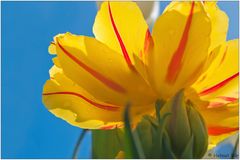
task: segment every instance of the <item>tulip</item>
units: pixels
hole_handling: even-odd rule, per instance
[[[143,115],[153,116],[155,112],[155,102],[159,99],[169,102],[169,106],[164,108],[172,108],[172,117],[168,124],[168,134],[163,133],[163,137],[169,136],[174,149],[177,154],[184,153],[183,149],[191,139],[194,146],[192,152],[197,155],[201,155],[205,148],[206,137],[204,127],[207,127],[209,138],[209,148],[213,146],[221,139],[238,130],[238,39],[226,41],[226,37],[228,26],[228,16],[218,8],[216,2],[196,2],[171,2],[155,22],[151,33],[139,7],[133,2],[103,2],[96,16],[93,28],[94,38],[86,36],[67,33],[55,36],[49,47],[49,52],[55,56],[53,60],[54,64],[50,71],[50,79],[44,84],[42,100],[48,110],[56,116],[77,127],[88,129],[98,129],[105,130],[123,127],[123,114],[127,102],[131,102],[131,127],[136,127]],[[162,142],[168,146],[169,142],[166,137]],[[176,103],[176,107],[171,107],[172,103]],[[177,101],[173,98],[177,93]],[[184,92],[184,100],[181,96]],[[186,119],[192,119],[189,123]]]

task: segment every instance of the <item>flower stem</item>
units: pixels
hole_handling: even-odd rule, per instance
[[[83,129],[78,139],[74,148],[73,155],[72,154],[72,159],[77,159],[78,158],[78,154],[80,147],[82,141],[85,135],[88,130],[87,129]]]
[[[231,155],[231,159],[234,159],[238,156],[236,155],[237,153],[238,148],[237,150],[239,142],[239,138],[238,136],[236,141],[235,144],[233,151]]]

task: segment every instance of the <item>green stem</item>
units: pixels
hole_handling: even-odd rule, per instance
[[[125,131],[125,151],[126,157],[124,158],[133,159],[143,159],[145,158],[141,144],[138,137],[132,133],[130,122],[129,114],[129,110],[130,104],[127,104],[124,113]]]
[[[235,143],[235,144],[232,155],[231,154],[231,159],[235,159],[236,157],[237,150],[239,142],[239,137],[237,137],[237,139]]]
[[[80,147],[82,141],[85,135],[88,130],[84,129],[83,130],[80,135],[74,148],[73,155],[72,154],[72,159],[77,159],[78,158],[78,154]]]

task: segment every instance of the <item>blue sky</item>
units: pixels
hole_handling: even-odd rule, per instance
[[[2,2],[2,96],[2,158],[71,158],[72,152],[76,141],[82,129],[74,127],[59,119],[49,113],[42,103],[41,98],[42,88],[45,81],[49,78],[48,71],[52,64],[51,57],[48,53],[48,46],[51,41],[53,36],[59,33],[63,33],[68,31],[77,34],[92,36],[92,27],[97,9],[95,2]],[[238,2],[219,2],[220,8],[224,10],[228,15],[230,20],[229,25],[228,39],[233,39],[238,37]],[[91,139],[90,132],[84,139],[79,156],[81,158],[90,158]],[[161,10],[165,7],[168,2],[161,2]]]

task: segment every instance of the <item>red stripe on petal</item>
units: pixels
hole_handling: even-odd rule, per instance
[[[111,23],[113,28],[116,36],[118,40],[120,46],[125,59],[128,65],[131,67],[133,66],[129,56],[126,48],[120,35],[117,28],[115,23],[114,20],[113,16],[111,11],[110,2],[108,2],[108,7]]]
[[[142,60],[143,57],[143,53],[142,50],[140,50],[139,55],[139,56]]]
[[[55,42],[51,42],[51,44],[56,45]]]
[[[234,102],[238,100],[238,98],[232,97],[222,96],[217,97],[219,98],[229,102]]]
[[[233,128],[229,127],[208,127],[208,133],[209,135],[218,136],[219,135],[228,133],[239,130],[239,128],[237,127]]]
[[[93,101],[89,99],[78,93],[72,92],[53,92],[49,93],[45,93],[41,94],[44,96],[53,95],[71,95],[76,96],[84,100],[90,104],[99,108],[102,109],[110,111],[118,111],[119,109],[119,107],[118,106],[108,105],[100,104]]]
[[[91,68],[85,64],[75,57],[61,46],[61,45],[57,40],[57,44],[58,44],[60,48],[65,54],[66,55],[75,62],[81,67],[94,77],[100,81],[105,85],[114,90],[121,93],[125,93],[126,91],[123,87],[111,80],[107,78],[101,74]]]
[[[105,130],[108,130],[117,128],[117,127],[116,123],[115,125],[104,126],[99,129]]]
[[[153,47],[153,40],[150,32],[148,28],[145,35],[144,48],[144,52],[145,54],[149,52],[148,51],[152,48],[150,47]]]
[[[224,106],[226,103],[220,102],[210,102],[208,107],[211,108],[215,108]]]
[[[230,81],[239,76],[239,73],[237,73],[235,74],[221,82],[211,87],[206,89],[199,93],[200,96],[203,96],[216,91],[224,86],[230,82]]]
[[[189,32],[192,20],[194,7],[195,2],[192,2],[192,3],[189,15],[187,19],[187,20],[184,31],[183,32],[182,37],[180,41],[179,45],[177,49],[173,55],[169,65],[168,68],[167,76],[166,77],[166,81],[169,83],[174,83],[177,78],[178,75],[181,69],[182,65],[182,61],[185,49],[187,44]]]

